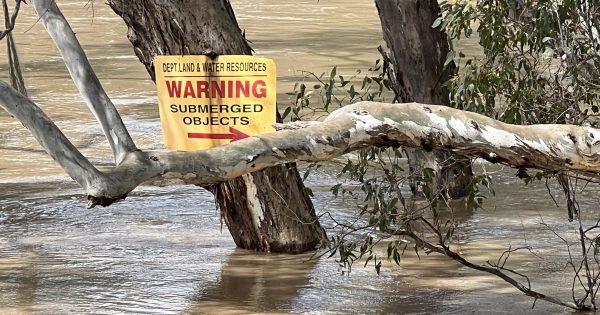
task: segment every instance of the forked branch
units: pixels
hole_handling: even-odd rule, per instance
[[[54,0],[32,0],[35,9],[43,25],[59,50],[74,82],[81,95],[99,122],[112,149],[116,165],[122,163],[128,153],[137,149],[114,105],[106,93],[91,66],[84,52],[68,22],[62,14]]]
[[[22,73],[19,60],[15,42],[10,31],[14,28],[21,1],[17,0],[17,4],[12,16],[10,16],[7,0],[2,0],[2,5],[4,13],[5,25],[7,34],[0,36],[0,40],[6,36],[8,64],[9,68],[8,70],[12,86],[22,94],[27,95],[27,91],[24,79]]]
[[[60,166],[64,169],[67,174],[83,187],[88,187],[90,183],[99,180],[108,180],[99,178],[105,176],[95,168],[77,149],[66,137],[45,113],[29,99],[4,82],[0,81],[0,103],[2,107],[22,123],[32,134],[37,141]]]

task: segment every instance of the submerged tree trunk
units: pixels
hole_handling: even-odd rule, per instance
[[[216,196],[222,215],[237,246],[242,248],[268,252],[298,253],[314,249],[319,242],[325,238],[325,233],[318,221],[311,201],[305,190],[302,182],[294,164],[287,164],[242,176],[233,180],[208,187]],[[130,1],[118,0],[110,0],[109,4],[117,14],[121,16],[129,28],[128,36],[134,47],[136,54],[154,80],[153,58],[158,55],[207,54],[251,54],[251,49],[241,32],[229,2],[225,0],[183,0],[171,1],[153,0],[149,1],[137,0]]]
[[[443,67],[449,50],[446,34],[438,29],[431,28],[433,23],[440,15],[440,9],[437,0],[376,0],[383,31],[383,36],[390,50],[389,59],[391,66],[387,69],[398,102],[417,102],[450,106],[448,91],[443,84],[447,81],[455,70],[455,66],[452,62]],[[464,159],[458,159],[445,152],[426,152],[420,149],[408,149],[404,149],[407,155],[411,174],[419,175],[423,168],[430,168],[434,170],[437,176],[438,188],[453,198],[459,198],[467,195],[466,187],[472,175],[470,160]],[[413,193],[417,191],[417,187],[411,182]]]

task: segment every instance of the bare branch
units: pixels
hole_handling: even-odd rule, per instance
[[[7,53],[9,70],[9,75],[11,82],[12,86],[16,89],[22,94],[26,96],[27,95],[27,91],[22,73],[14,39],[11,32],[6,34],[7,49]],[[4,14],[6,30],[14,28],[15,21],[11,19],[8,10],[7,0],[2,0],[2,3]],[[16,5],[20,5],[20,0],[18,0]],[[18,13],[18,8],[14,11]],[[16,18],[16,13],[12,16]]]
[[[525,286],[513,278],[508,275],[500,268],[475,264],[453,251],[446,244],[432,244],[412,231],[410,230],[396,229],[398,230],[389,230],[385,232],[395,235],[410,237],[420,246],[430,251],[444,255],[452,259],[469,268],[492,274],[500,278],[513,286],[526,295],[541,300],[573,309],[578,310],[588,309],[585,305],[577,305],[571,302],[565,302],[559,299],[530,289],[530,287]],[[517,275],[522,276],[521,274],[511,270],[506,270]]]
[[[1,32],[0,33],[0,40],[2,39],[10,33],[11,33],[15,26],[17,17],[20,9],[20,7],[22,0],[16,0],[15,7],[12,14],[8,20],[7,18],[6,25],[6,29]],[[5,17],[8,17],[7,7],[5,1],[3,4],[5,15]]]
[[[51,157],[64,169],[66,173],[86,190],[90,189],[89,184],[97,180],[108,181],[108,179],[91,164],[73,145],[39,107],[26,97],[5,83],[0,81],[0,105],[21,122],[33,135]]]
[[[89,62],[73,31],[56,4],[54,0],[33,0],[32,3],[42,23],[54,41],[61,54],[75,84],[80,93],[101,125],[112,149],[116,164],[121,164],[128,152],[135,151],[136,147],[114,105],[104,90]]]

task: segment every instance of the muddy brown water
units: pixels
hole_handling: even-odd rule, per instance
[[[331,259],[308,260],[309,256],[265,255],[236,249],[226,229],[221,223],[211,194],[190,186],[140,187],[124,201],[107,208],[86,209],[82,192],[41,149],[19,122],[0,111],[0,314],[151,314],[244,314],[253,313],[368,314],[563,313],[565,309],[540,302],[531,310],[532,301],[500,280],[468,269],[437,255],[405,256],[401,267],[386,263],[379,277],[371,267],[355,266],[349,276]],[[233,5],[239,20],[258,55],[274,58],[278,65],[280,105],[290,101],[284,93],[291,90],[294,82],[302,79],[302,70],[320,73],[338,65],[338,72],[350,75],[356,69],[367,70],[378,57],[375,47],[383,42],[376,10],[371,1],[314,1],[234,0]],[[564,246],[540,223],[544,222],[560,233],[572,232],[576,227],[565,220],[565,212],[554,205],[544,185],[525,186],[513,176],[514,170],[493,168],[483,165],[494,173],[497,196],[487,200],[485,209],[474,212],[459,211],[455,214],[462,223],[460,251],[478,263],[497,258],[508,246],[531,245],[536,255],[514,255],[511,266],[530,276],[535,289],[569,299],[572,276],[564,266],[566,257]],[[57,1],[75,30],[104,86],[115,102],[136,142],[142,148],[162,148],[154,86],[132,52],[123,23],[102,2],[95,2],[93,10],[85,1]],[[31,96],[86,155],[98,164],[111,163],[110,150],[100,130],[73,87],[60,57],[29,6],[25,5],[15,33]],[[352,217],[352,204],[332,197],[328,188],[338,181],[333,171],[325,169],[309,177],[308,184],[315,192],[315,205],[320,212],[330,211],[342,219]],[[1,51],[0,78],[6,80],[5,50]],[[598,200],[590,197],[580,202],[593,211]],[[469,52],[474,43],[462,44]]]

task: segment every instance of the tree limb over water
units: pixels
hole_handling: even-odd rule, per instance
[[[44,27],[55,43],[80,94],[100,124],[111,147],[117,165],[122,162],[127,152],[137,149],[112,101],[104,90],[98,78],[92,68],[87,57],[68,22],[62,14],[54,0],[34,0],[32,3]]]
[[[535,168],[550,171],[570,171],[594,178],[600,178],[600,129],[567,125],[538,125],[522,126],[506,124],[478,114],[440,106],[415,103],[401,104],[388,104],[373,102],[361,102],[344,107],[332,113],[322,122],[312,122],[303,128],[279,131],[252,137],[209,150],[193,152],[174,152],[131,150],[127,152],[122,163],[111,169],[103,171],[97,170],[69,141],[33,102],[3,82],[0,86],[0,105],[22,122],[46,150],[63,168],[69,175],[81,185],[89,196],[91,206],[106,205],[123,198],[136,187],[145,182],[159,185],[182,184],[208,185],[227,180],[274,165],[297,161],[325,161],[359,149],[371,146],[400,146],[441,150],[473,158],[483,158],[491,162],[504,164],[514,167]],[[285,129],[287,125],[277,125]]]
[[[30,0],[40,20],[58,49],[80,94],[98,121],[112,149],[116,170],[107,174],[96,170],[62,135],[59,140],[46,135],[44,130],[38,132],[38,137],[47,149],[52,148],[51,154],[63,167],[89,193],[88,206],[107,205],[122,198],[144,180],[154,178],[170,171],[173,165],[163,163],[156,154],[140,152],[137,148],[113,103],[104,90],[73,31],[54,0]],[[237,246],[266,252],[275,251],[292,253],[310,250],[326,236],[318,221],[311,202],[302,184],[295,165],[283,165],[208,187],[215,196],[225,222],[228,226]],[[114,11],[122,17],[129,29],[129,37],[140,60],[154,79],[153,58],[158,55],[169,54],[250,54],[251,50],[238,25],[228,1],[120,1],[114,0],[109,2]],[[30,112],[35,112],[38,119],[44,116],[26,100],[20,100],[20,104],[28,104]],[[308,224],[293,225],[295,218],[300,218]],[[45,126],[54,130],[58,129],[48,124],[45,116]],[[59,142],[60,150],[48,144]],[[289,209],[294,216],[283,215]],[[31,123],[31,119],[19,115]]]
[[[426,151],[439,150],[471,158],[483,158],[494,163],[500,163],[519,168],[535,168],[553,172],[571,172],[600,179],[599,149],[600,145],[600,129],[565,125],[542,125],[520,126],[505,124],[481,115],[440,106],[419,103],[393,104],[361,102],[340,109],[330,114],[324,121],[300,122],[276,125],[280,131],[253,137],[206,151],[186,152],[144,151],[137,149],[114,105],[103,89],[73,31],[53,0],[32,0],[33,4],[43,25],[55,42],[80,93],[101,125],[113,151],[116,166],[100,170],[86,158],[34,102],[5,83],[0,82],[0,105],[28,128],[45,150],[88,193],[89,207],[99,205],[106,206],[121,199],[143,182],[159,185],[178,184],[191,184],[206,186],[231,179],[275,165],[298,161],[325,161],[362,148],[377,146],[422,148]],[[410,229],[410,221],[406,221],[407,230],[381,230],[391,235],[408,237],[427,250],[443,254],[468,267],[498,276],[529,296],[575,309],[586,309],[585,301],[589,295],[594,309],[598,276],[593,273],[585,260],[575,272],[576,278],[581,282],[583,270],[588,284],[583,286],[586,291],[586,296],[574,305],[532,290],[526,277],[527,286],[508,275],[524,276],[503,266],[511,251],[507,251],[503,263],[477,265],[465,259],[447,245],[448,236],[443,238],[440,226],[425,222],[437,239],[437,243],[428,241]],[[586,258],[598,237],[586,244],[585,233],[580,218],[578,214],[582,256]],[[251,222],[259,233],[263,222],[261,209],[254,210],[251,202],[247,202],[258,220]],[[14,27],[14,21],[20,0],[11,22],[0,36]],[[113,2],[113,8],[123,16],[127,16]],[[150,52],[146,64],[152,75]],[[244,50],[250,49],[242,36]],[[256,191],[248,190],[255,201]],[[290,190],[287,181],[283,189]],[[240,29],[235,23],[234,33]],[[174,18],[174,24],[183,32]],[[570,263],[576,269],[572,257]]]

